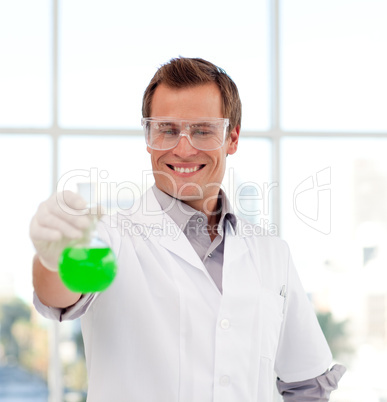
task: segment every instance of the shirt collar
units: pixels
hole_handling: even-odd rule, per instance
[[[158,189],[155,184],[152,188],[153,192],[163,211],[168,214],[179,227],[183,231],[191,218],[195,215],[201,215],[206,218],[205,214],[196,210],[183,202]],[[231,205],[225,193],[220,189],[219,193],[220,195],[219,201],[221,204],[221,215],[218,226],[223,227],[224,222],[228,220],[231,224],[234,230],[236,230],[237,223],[237,219],[234,213],[233,213]]]

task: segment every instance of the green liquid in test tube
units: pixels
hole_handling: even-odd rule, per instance
[[[70,245],[64,249],[59,259],[59,275],[66,287],[75,292],[86,293],[100,292],[108,288],[115,278],[117,270],[117,265],[115,256],[113,252],[106,243],[99,239],[95,229],[99,217],[95,213],[92,217],[91,227],[85,235],[83,239],[70,243]],[[96,212],[95,193],[95,188],[88,183],[78,183],[78,193],[86,200],[90,199],[91,210]]]

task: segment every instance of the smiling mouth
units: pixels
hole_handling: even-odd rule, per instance
[[[168,167],[174,171],[180,173],[193,173],[197,171],[202,169],[205,165],[198,165],[191,167],[176,166],[169,164],[167,164]]]

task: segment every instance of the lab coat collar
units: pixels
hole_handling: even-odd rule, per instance
[[[160,245],[189,263],[195,267],[207,272],[201,260],[180,228],[167,213],[163,211],[153,192],[151,187],[140,199],[136,200],[131,211],[128,216],[133,225],[145,226],[143,232],[145,237],[151,238],[155,241],[158,241]]]
[[[148,233],[157,237],[160,245],[202,271],[209,275],[203,263],[198,255],[195,251],[187,238],[179,227],[168,214],[164,212],[156,198],[152,189],[149,189],[141,198],[136,201],[130,214],[130,218],[134,224],[143,225],[148,229],[143,233]],[[248,250],[246,243],[243,236],[239,235],[237,225],[232,224],[229,220],[226,220],[226,246],[224,258],[230,263]]]
[[[172,218],[163,210],[154,193],[152,187],[143,194],[143,196],[135,200],[134,204],[130,211],[125,214],[122,214],[124,220],[127,215],[134,223],[135,223],[152,228],[153,227],[160,232],[160,225],[163,232],[168,229],[165,223],[174,222]],[[230,233],[234,235],[238,235],[238,227],[241,223],[239,219],[234,214],[228,201],[226,196],[222,194],[222,200],[225,204],[226,213],[223,215],[228,215],[226,220],[228,220],[230,225]],[[181,229],[177,224],[176,226]]]
[[[198,211],[181,201],[158,189],[156,185],[153,185],[152,190],[157,201],[160,205],[162,210],[168,214],[180,228],[184,232],[187,225],[191,218],[196,215],[201,215],[206,220],[208,219],[203,212]],[[237,221],[235,214],[234,214],[230,203],[226,195],[222,189],[220,188],[218,197],[219,197],[217,209],[220,209],[220,218],[218,224],[220,232],[218,233],[223,236],[223,223],[226,219],[230,221],[234,229],[236,229]]]

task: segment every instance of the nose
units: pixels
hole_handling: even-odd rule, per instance
[[[188,134],[181,134],[178,144],[172,150],[173,154],[185,158],[183,157],[187,157],[198,154],[198,150],[193,147],[190,142]]]

